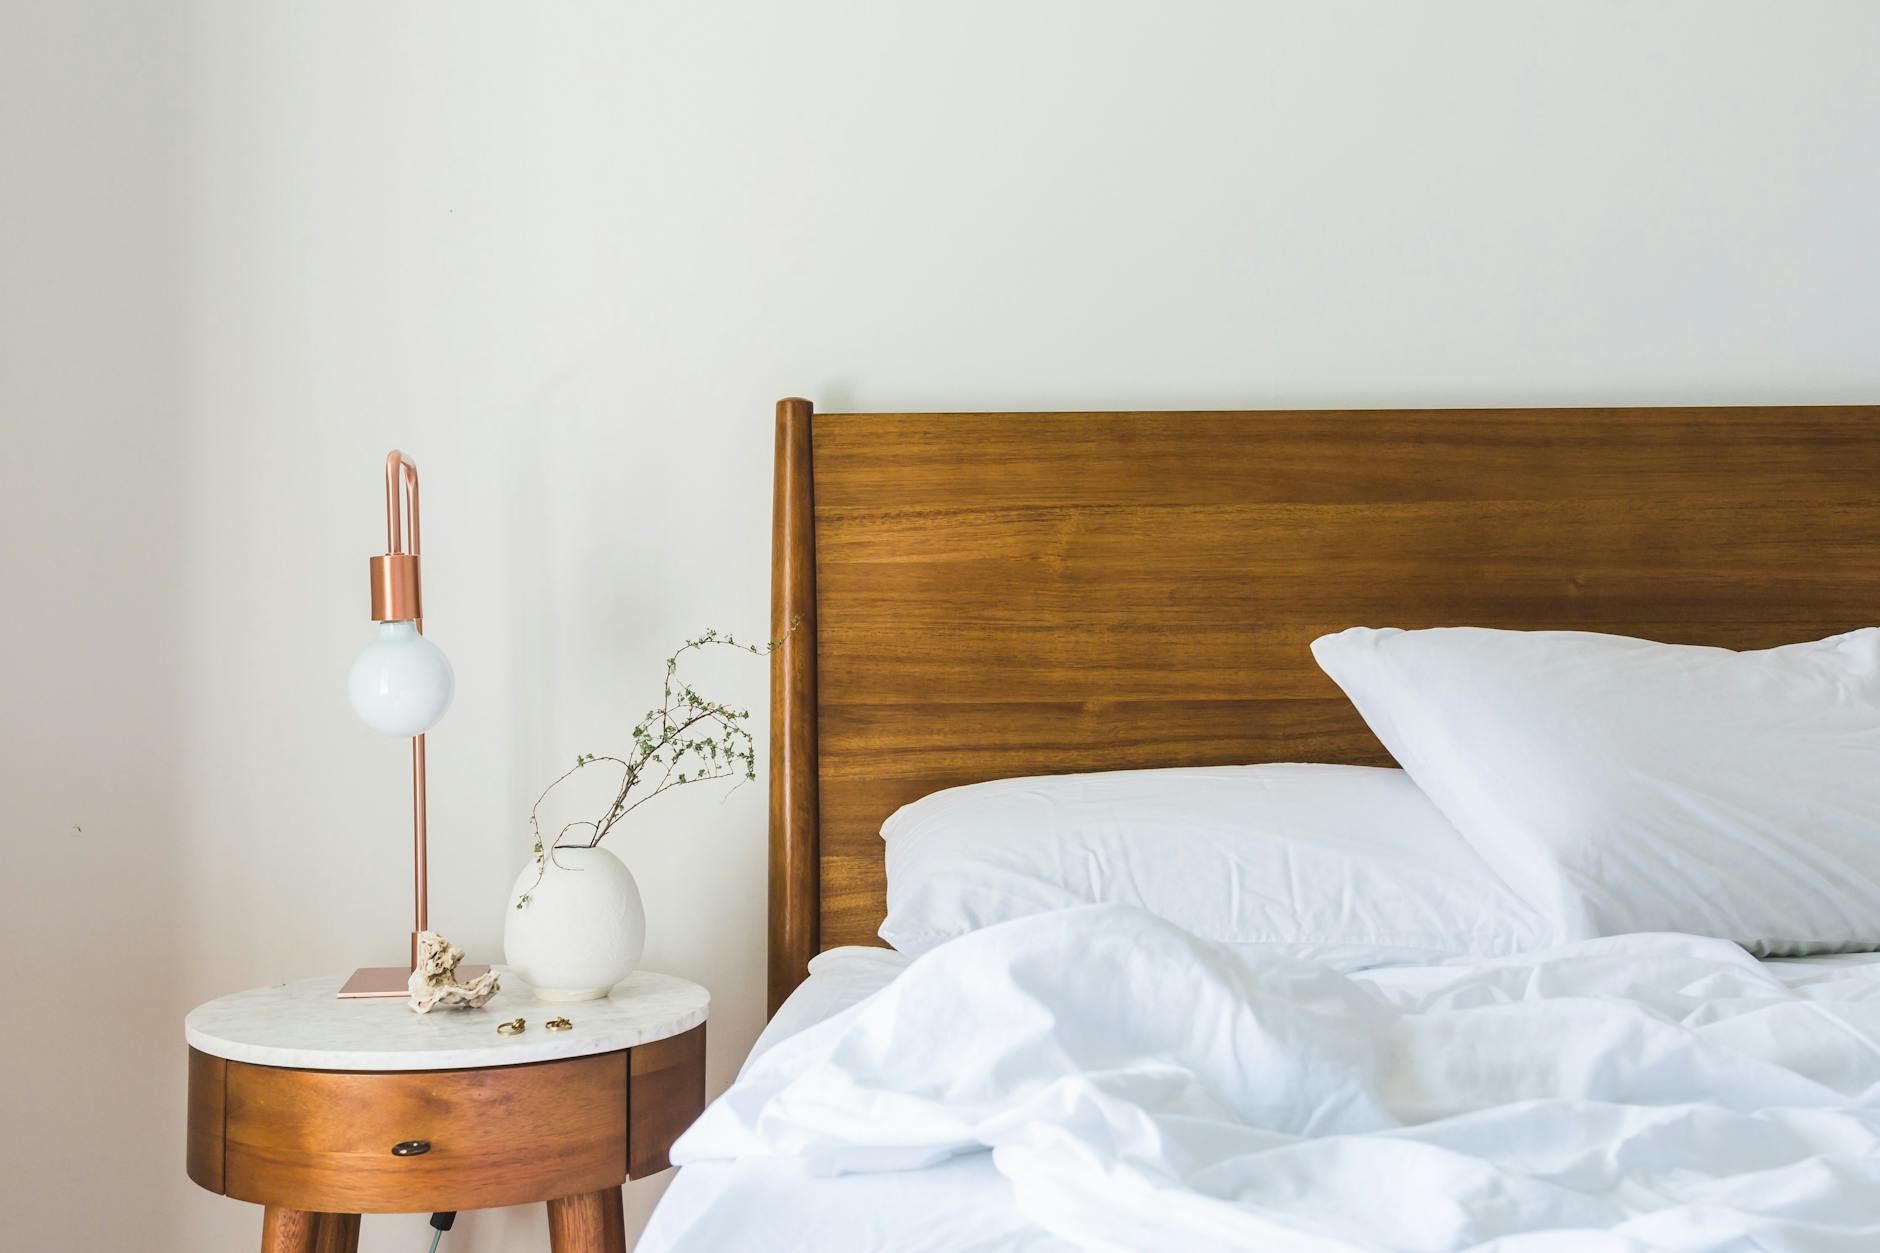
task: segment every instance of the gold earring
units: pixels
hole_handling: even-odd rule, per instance
[[[507,1036],[521,1035],[527,1028],[526,1022],[524,1018],[519,1017],[499,1024],[496,1029],[499,1034]]]
[[[555,1032],[570,1030],[573,1024],[566,1017],[558,1017],[548,1021],[545,1025],[547,1030]]]

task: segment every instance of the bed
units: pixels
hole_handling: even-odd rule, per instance
[[[901,807],[945,788],[1023,776],[1290,761],[1383,767],[1393,758],[1311,655],[1312,640],[1355,624],[1589,631],[1744,651],[1861,629],[1880,602],[1880,407],[919,414],[814,414],[807,400],[778,405],[774,534],[772,698],[769,995],[773,1021],[745,1074],[790,1042],[903,984],[910,958],[878,947],[887,902],[881,824]],[[850,1172],[777,1155],[686,1166],[656,1215],[643,1248],[1006,1249],[1209,1247],[1182,1223],[1129,1235],[1113,1213],[1106,1240],[1051,1235],[1013,1195],[1013,1177],[1039,1195],[1063,1182],[994,1168],[986,1155],[953,1150],[918,1169]],[[1724,974],[1808,998],[1864,999],[1879,985],[1866,955],[1759,965],[1704,951]],[[1811,1233],[1792,1247],[1853,1248],[1880,1236],[1880,1214],[1781,1228]],[[1713,1229],[1640,1230],[1601,1248],[1717,1247]],[[1417,975],[1387,970],[1366,977],[1415,999]],[[1311,1240],[1275,1231],[1271,1248],[1372,1247]],[[1025,940],[1043,954],[1088,938],[1038,934]]]

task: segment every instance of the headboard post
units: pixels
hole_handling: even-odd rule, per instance
[[[783,640],[771,657],[768,1012],[773,1015],[806,974],[807,963],[818,952],[820,905],[818,778],[816,585],[811,424],[813,408],[807,399],[789,398],[777,402],[773,508],[773,563],[771,640]]]

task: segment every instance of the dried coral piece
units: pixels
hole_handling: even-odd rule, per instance
[[[449,1008],[479,1008],[500,990],[496,971],[487,971],[468,983],[456,981],[455,972],[463,957],[463,952],[438,933],[426,930],[418,936],[418,963],[408,980],[409,1002],[413,1012],[426,1013],[440,1005]]]

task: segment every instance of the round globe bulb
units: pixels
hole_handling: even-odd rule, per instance
[[[349,672],[348,693],[353,709],[369,727],[391,736],[412,737],[424,734],[440,720],[454,696],[454,674],[442,650],[417,631],[415,621],[381,622],[377,636],[362,650]]]

